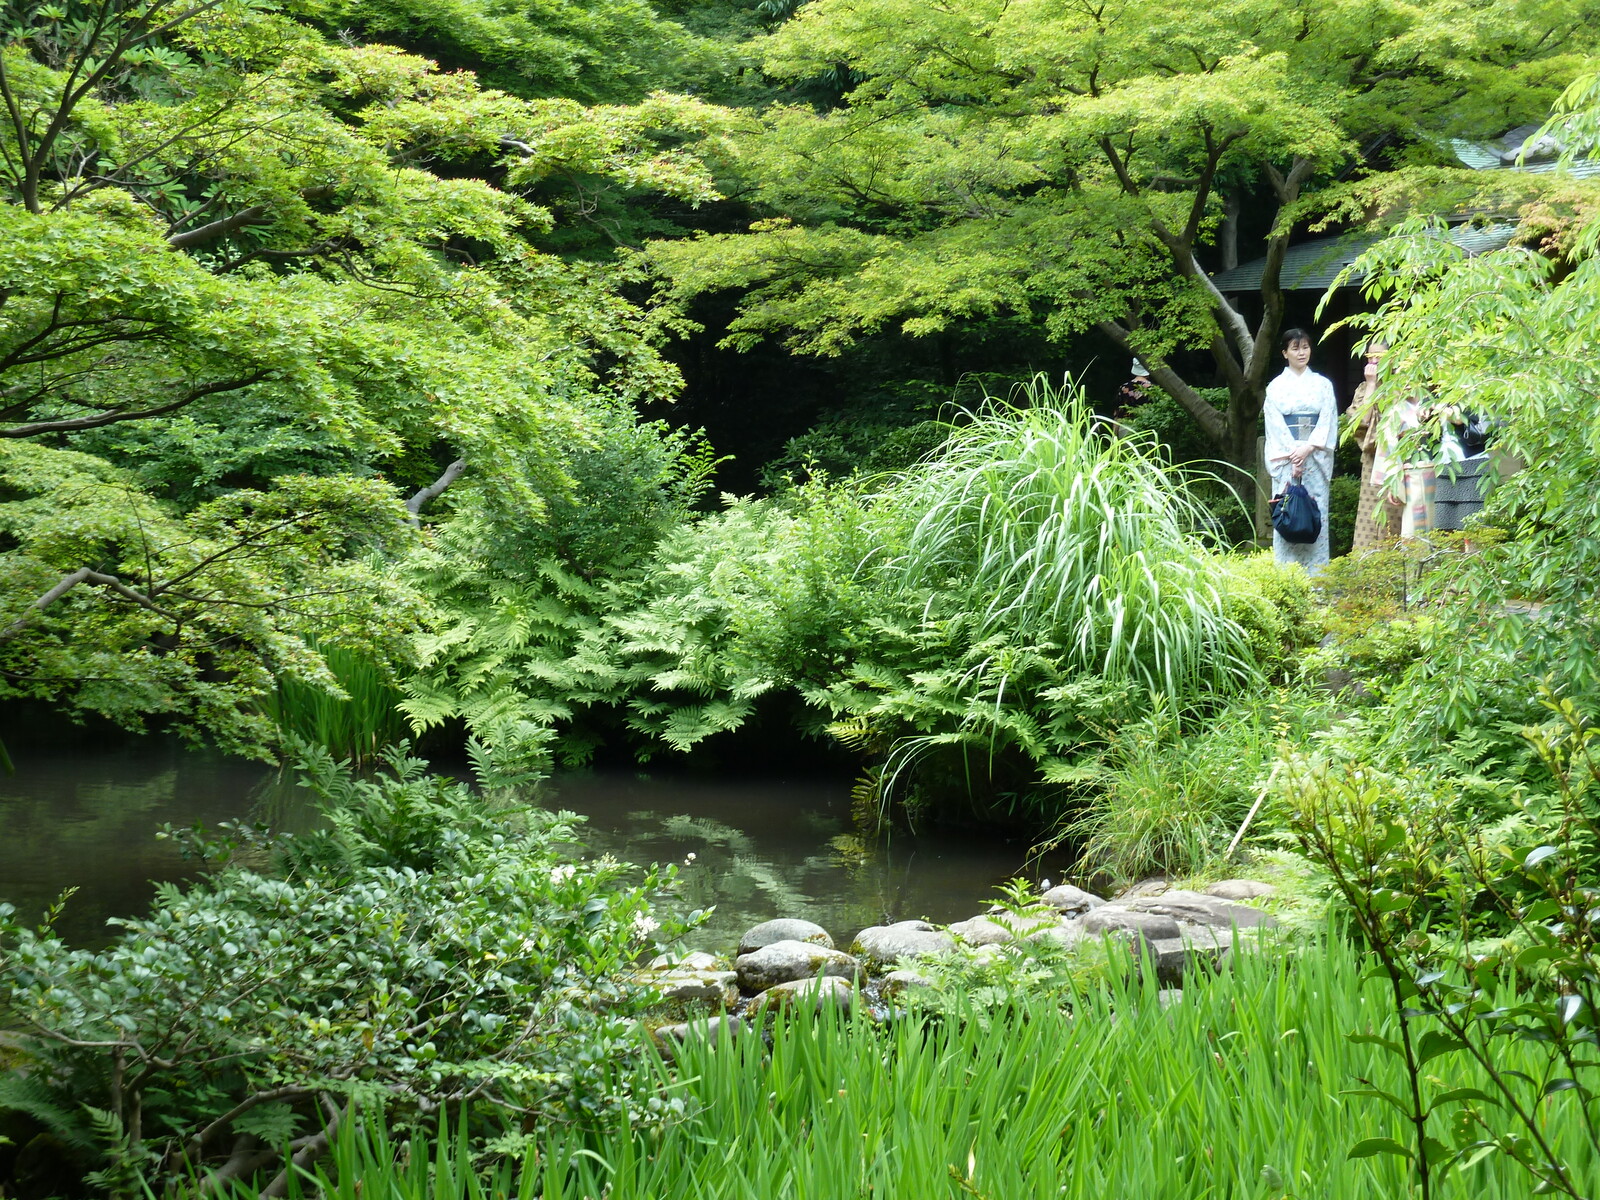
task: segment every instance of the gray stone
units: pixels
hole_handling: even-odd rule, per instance
[[[752,1013],[776,1008],[786,1012],[805,1011],[817,1012],[830,1005],[841,1010],[849,1010],[858,1003],[858,992],[849,980],[833,976],[796,980],[776,985],[757,996],[751,1005]]]
[[[1052,941],[1068,949],[1073,948],[1083,941],[1085,934],[1082,920],[1078,918],[1065,918],[1036,929],[1025,936],[1029,942]]]
[[[1274,895],[1278,891],[1274,885],[1250,879],[1231,879],[1211,884],[1205,890],[1207,895],[1233,901],[1245,901]]]
[[[1114,902],[1119,902],[1131,899],[1156,896],[1168,890],[1169,882],[1166,876],[1152,876],[1136,882],[1121,891],[1115,898]]]
[[[743,956],[780,941],[795,941],[819,945],[829,949],[834,948],[834,941],[825,929],[811,922],[798,919],[781,918],[761,923],[747,930],[740,939],[737,954]]]
[[[1010,927],[987,915],[979,915],[968,920],[949,925],[949,932],[958,938],[965,944],[977,947],[1002,944],[1013,940],[1015,934]]]
[[[915,988],[932,987],[932,981],[925,976],[913,970],[896,970],[885,976],[882,985],[882,994],[885,998],[894,999]]]
[[[784,940],[770,944],[736,959],[734,965],[740,987],[749,992],[763,992],[779,984],[800,980],[807,980],[822,975],[859,979],[863,973],[861,965],[856,959],[840,951],[807,942]]]
[[[1198,969],[1215,970],[1226,963],[1232,948],[1232,934],[1226,930],[1202,927],[1186,927],[1187,936],[1155,939],[1138,945],[1136,949],[1141,962],[1154,964],[1157,983],[1165,987],[1181,987],[1186,977]]]
[[[652,959],[649,965],[649,969],[693,972],[715,970],[718,965],[716,956],[700,951],[695,951],[684,954],[661,954]]]
[[[675,1061],[678,1046],[691,1039],[714,1041],[719,1044],[731,1041],[752,1031],[749,1024],[741,1018],[732,1016],[719,1016],[684,1023],[662,1026],[653,1031],[652,1037],[661,1055],[669,1062]]]
[[[1277,919],[1258,909],[1221,898],[1187,890],[1172,890],[1158,896],[1118,901],[1118,905],[1131,910],[1168,916],[1180,921],[1223,929],[1233,928],[1276,927]]]
[[[1157,993],[1156,1000],[1160,1009],[1165,1010],[1182,1003],[1184,994],[1181,988],[1162,988]]]
[[[730,971],[699,971],[676,974],[668,973],[652,981],[651,986],[658,991],[663,1001],[685,1003],[710,1003],[723,1008],[728,1007],[738,999],[737,973]]]
[[[936,930],[925,921],[907,921],[892,925],[865,928],[858,934],[853,948],[871,963],[883,966],[890,966],[905,958],[913,958],[919,955],[949,952],[955,948],[955,939],[950,934]]]
[[[1181,936],[1177,921],[1172,916],[1131,908],[1124,902],[1116,901],[1097,908],[1081,917],[1081,926],[1084,933],[1093,936],[1108,934],[1124,935],[1131,939],[1175,939]]]
[[[1042,902],[1062,913],[1072,915],[1084,913],[1105,903],[1105,900],[1072,885],[1064,884],[1047,890],[1041,898]]]

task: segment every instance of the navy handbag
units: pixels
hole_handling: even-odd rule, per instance
[[[1308,544],[1316,541],[1322,528],[1322,518],[1316,503],[1302,483],[1291,480],[1280,495],[1274,496],[1271,501],[1271,515],[1273,527],[1286,542]]]

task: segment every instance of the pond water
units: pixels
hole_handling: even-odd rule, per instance
[[[901,835],[871,840],[852,832],[848,780],[710,779],[634,771],[585,773],[561,778],[539,798],[547,806],[572,810],[588,818],[583,837],[591,850],[636,863],[677,862],[684,910],[716,906],[710,921],[690,939],[700,949],[729,952],[745,927],[775,916],[814,919],[843,943],[864,925],[915,917],[946,923],[981,912],[999,884],[1018,874],[1060,876],[1060,863],[1028,861],[1027,844],[965,835]],[[0,777],[0,898],[33,920],[67,887],[77,887],[57,925],[77,945],[101,944],[109,935],[107,918],[141,914],[152,900],[155,882],[191,877],[199,868],[180,857],[172,841],[157,839],[159,826],[263,819],[279,828],[303,828],[313,819],[303,791],[271,768],[147,739],[122,745],[78,745],[49,750],[15,747],[16,773]]]

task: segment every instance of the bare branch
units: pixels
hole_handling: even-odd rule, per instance
[[[1224,441],[1227,430],[1227,421],[1223,414],[1169,367],[1146,363],[1153,381],[1176,400],[1196,421],[1209,438],[1220,444]],[[1096,327],[1126,352],[1132,354],[1133,349],[1128,337],[1128,331],[1115,321],[1100,321]]]
[[[296,1152],[290,1161],[260,1194],[263,1200],[276,1200],[286,1195],[291,1177],[309,1168],[315,1160],[328,1150],[332,1137],[339,1125],[343,1115],[325,1096],[321,1096],[322,1103],[329,1116],[328,1122],[320,1133],[314,1136]]]
[[[191,230],[171,236],[167,241],[168,247],[175,250],[183,250],[224,236],[244,227],[271,223],[266,205],[253,205],[236,213]]]
[[[465,458],[453,461],[434,482],[418,491],[406,501],[405,506],[411,515],[411,523],[415,528],[420,526],[420,511],[428,503],[446,490],[465,469],[467,464]]]
[[[193,389],[181,397],[166,404],[132,411],[122,408],[107,409],[90,416],[49,421],[42,421],[0,430],[0,438],[25,438],[45,433],[64,432],[96,428],[115,423],[144,419],[161,415],[185,406],[205,396],[240,389],[264,381],[270,372],[262,370],[251,375],[217,382]]]
[[[151,598],[129,587],[116,577],[84,567],[67,575],[35,601],[28,611],[8,628],[0,632],[0,642],[11,640],[27,629],[45,609],[80,584],[88,583],[103,587],[130,601],[175,623],[181,620],[178,616],[155,603]]]
[[[187,1144],[186,1151],[190,1158],[197,1158],[203,1151],[206,1143],[216,1134],[228,1126],[233,1120],[260,1105],[286,1099],[298,1099],[314,1093],[314,1089],[295,1086],[287,1086],[253,1094],[197,1132]]]

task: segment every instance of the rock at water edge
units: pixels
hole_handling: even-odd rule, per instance
[[[1040,901],[1064,914],[1075,915],[1085,913],[1106,903],[1104,899],[1072,885],[1063,884],[1050,889],[1043,894]]]
[[[930,954],[947,953],[955,948],[955,939],[950,934],[935,930],[931,925],[921,921],[907,921],[888,926],[879,926],[863,929],[857,936],[854,948],[872,964],[890,966],[904,959]]]
[[[712,1041],[718,1044],[729,1042],[751,1031],[749,1024],[741,1018],[732,1016],[720,1016],[690,1022],[663,1026],[653,1031],[652,1039],[663,1058],[670,1062],[675,1061],[677,1050],[681,1044],[691,1039]]]
[[[740,987],[748,992],[763,992],[779,984],[815,978],[819,975],[841,977],[856,981],[864,974],[861,964],[854,958],[840,951],[801,941],[779,941],[739,957],[734,964]]]
[[[1167,915],[1134,909],[1119,901],[1104,905],[1084,915],[1081,919],[1082,931],[1088,935],[1116,934],[1144,940],[1177,939],[1181,932],[1175,919]]]
[[[793,941],[809,943],[833,949],[835,944],[830,934],[820,926],[808,921],[789,918],[781,918],[761,923],[747,930],[740,939],[737,954],[743,956],[780,941]]]
[[[774,986],[758,995],[751,1006],[752,1013],[778,1009],[787,1012],[807,1011],[819,1012],[828,1005],[847,1012],[859,1001],[856,989],[849,980],[831,975],[819,978],[796,980]]]
[[[1272,928],[1278,925],[1276,918],[1260,909],[1221,898],[1187,890],[1173,890],[1159,896],[1118,901],[1118,906],[1137,911],[1163,915],[1185,923],[1222,929],[1263,927]]]
[[[737,973],[730,971],[702,971],[682,974],[664,974],[650,983],[664,1001],[680,1003],[710,1003],[722,1008],[730,1007],[738,998]]]

